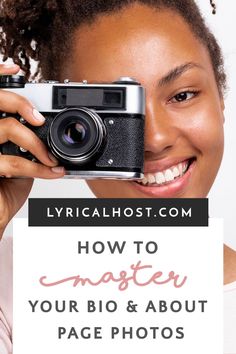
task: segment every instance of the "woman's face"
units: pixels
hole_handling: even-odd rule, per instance
[[[169,11],[158,11],[143,5],[136,4],[112,15],[101,16],[90,25],[84,25],[75,33],[73,41],[74,45],[69,62],[61,75],[74,81],[87,80],[91,83],[104,82],[111,82],[122,76],[134,77],[146,88],[145,151],[145,177],[142,183],[126,181],[96,180],[86,182],[97,197],[157,198],[176,197],[206,197],[213,183],[221,162],[223,151],[223,101],[219,94],[209,55],[206,49],[192,33],[189,27],[179,15]]]

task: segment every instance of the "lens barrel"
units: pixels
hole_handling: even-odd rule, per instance
[[[52,151],[57,158],[66,162],[82,165],[91,161],[94,156],[98,154],[103,144],[106,134],[105,126],[102,120],[96,112],[87,108],[83,107],[81,108],[71,108],[61,111],[53,120],[48,133],[48,143]]]

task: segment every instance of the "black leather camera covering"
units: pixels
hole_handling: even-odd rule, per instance
[[[105,167],[133,169],[135,168],[142,169],[144,161],[144,120],[140,115],[138,118],[130,117],[118,117],[114,118],[114,117],[104,119],[104,123],[106,127],[107,131],[107,142],[103,153],[96,163],[96,167]],[[108,166],[108,162],[109,158],[113,160],[112,166]],[[114,122],[114,124],[110,125],[109,122],[111,118]]]

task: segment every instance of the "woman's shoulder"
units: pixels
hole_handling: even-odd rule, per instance
[[[5,237],[1,240],[0,245],[0,307],[3,311],[8,313],[9,315],[9,310],[11,313],[12,294],[12,290],[13,286],[12,282],[13,274],[13,265],[12,254],[13,256],[12,247],[12,237],[8,236],[10,237]],[[11,318],[11,314],[7,317]]]
[[[13,274],[12,267],[13,264],[12,259],[12,245],[13,241],[11,236],[4,236],[0,243],[0,353],[5,353],[7,354],[12,352],[12,341],[11,337],[12,329],[12,272]]]
[[[13,241],[12,236],[4,236],[0,242],[0,283],[2,283],[2,279],[4,275],[4,271],[10,270],[12,270],[12,266],[13,262],[12,263],[13,245]]]
[[[224,284],[229,284],[235,282],[236,282],[236,251],[229,247],[225,245],[224,250]]]

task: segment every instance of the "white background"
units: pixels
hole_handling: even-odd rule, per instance
[[[228,85],[229,89],[225,101],[226,106],[225,113],[225,135],[226,139],[225,154],[221,169],[213,188],[210,193],[210,215],[216,217],[223,217],[225,221],[225,243],[236,249],[236,235],[234,229],[234,215],[235,206],[234,199],[236,195],[235,179],[236,173],[235,161],[236,147],[236,101],[234,98],[236,90],[236,45],[235,34],[236,4],[236,0],[220,0],[216,1],[217,7],[217,13],[214,17],[211,13],[211,9],[208,0],[198,0],[200,7],[210,26],[216,35],[223,49],[225,60],[226,68],[228,75]],[[42,181],[38,180],[35,183],[30,197],[93,197],[85,183],[80,181]],[[26,204],[19,213],[18,216],[26,216],[27,210]]]
[[[14,323],[14,354],[32,354],[32,347],[34,354],[65,354],[69,349],[70,354],[83,353],[103,352],[117,354],[128,352],[155,354],[159,353],[193,354],[206,353],[223,354],[222,283],[223,279],[222,252],[222,220],[211,220],[210,227],[114,227],[104,227],[96,228],[96,233],[88,227],[52,228],[34,228],[34,233],[27,225],[27,219],[16,219],[14,223]],[[127,270],[127,277],[131,276],[130,265],[140,261],[145,265],[151,265],[153,269],[141,271],[136,278],[144,282],[157,271],[163,271],[163,280],[168,278],[169,271],[174,271],[182,280],[184,276],[188,277],[184,287],[174,288],[171,282],[164,285],[151,284],[147,286],[139,287],[131,283],[126,291],[117,290],[119,283],[102,284],[94,288],[88,285],[72,287],[73,281],[54,287],[42,287],[38,280],[43,276],[47,276],[47,283],[74,276],[88,277],[97,281],[103,273],[111,271],[116,279],[121,270]],[[123,340],[118,335],[114,341],[110,337],[111,326],[120,327],[161,327],[184,327],[184,339],[162,339],[158,334],[157,338]],[[158,300],[164,300],[168,303],[178,300],[183,303],[187,300],[207,300],[206,311],[202,314],[198,305],[193,313],[183,311],[176,313],[169,311],[165,313],[157,312],[144,312],[150,299],[158,307]],[[40,312],[32,313],[27,300],[36,301],[74,300],[78,302],[79,313]],[[69,330],[73,325],[77,330],[84,326],[96,326],[103,327],[103,340],[65,339],[57,340],[57,329],[61,325]],[[78,254],[78,242],[89,242],[90,246],[97,241],[108,242],[126,242],[123,253],[110,255],[107,246],[103,254],[85,253]],[[110,313],[105,311],[92,313],[86,312],[86,304],[88,299],[93,301],[104,300],[108,301],[113,300],[118,304],[118,312]],[[143,247],[139,255],[133,245],[133,241],[154,242],[158,243],[158,251],[154,254],[148,254]],[[126,312],[127,303],[131,300],[138,305],[136,314]],[[24,326],[21,325],[24,317]]]

